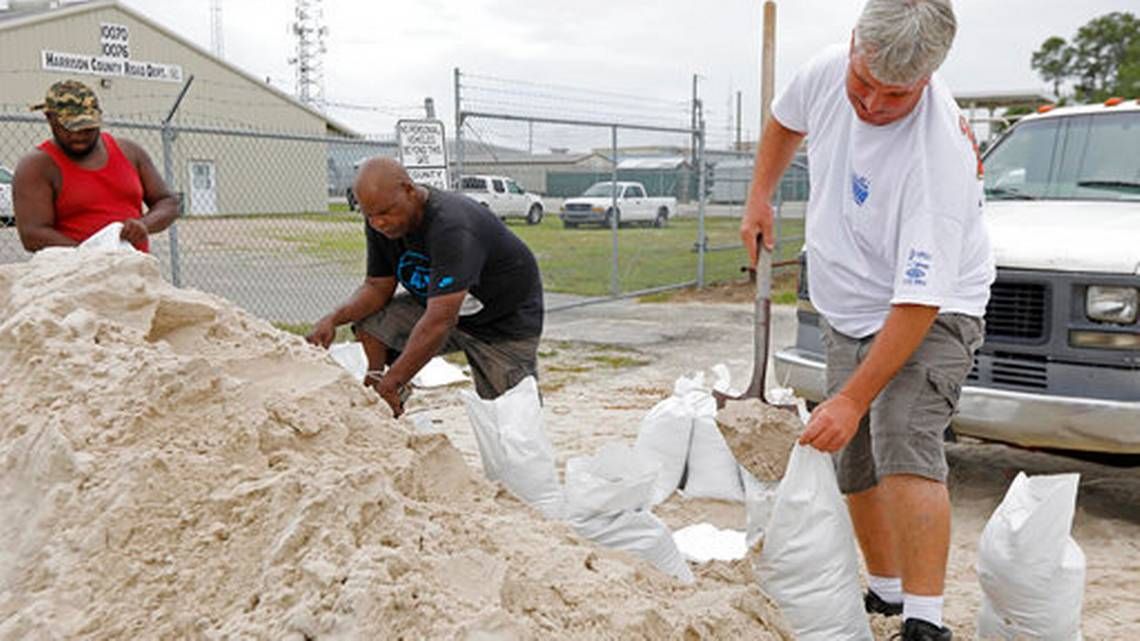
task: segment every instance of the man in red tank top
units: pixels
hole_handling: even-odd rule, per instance
[[[65,80],[51,85],[43,103],[32,108],[44,111],[52,132],[52,139],[44,142],[18,163],[13,180],[13,203],[19,237],[26,250],[34,251],[51,246],[75,246],[112,222],[122,222],[121,238],[143,251],[149,251],[148,236],[166,229],[179,214],[178,199],[170,192],[145,151],[136,143],[100,132],[102,114],[97,97],[91,89],[79,81]],[[143,214],[143,202],[148,210]]]

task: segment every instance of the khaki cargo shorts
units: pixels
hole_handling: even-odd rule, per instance
[[[971,369],[975,352],[984,340],[984,324],[981,319],[960,314],[940,314],[920,346],[873,402],[852,440],[834,456],[839,486],[844,494],[861,492],[875,487],[881,477],[896,474],[910,474],[945,483],[948,471],[944,448],[944,433],[957,409],[962,384]],[[835,395],[866,356],[875,335],[860,339],[852,338],[835,331],[820,317],[826,356],[827,397]]]
[[[489,341],[476,337],[457,327],[452,331],[439,353],[464,352],[471,368],[477,394],[484,399],[493,399],[515,386],[528,376],[537,376],[537,353],[540,337]],[[353,325],[353,332],[364,331],[389,347],[389,365],[405,348],[411,332],[426,308],[408,294],[401,294],[392,298],[383,309]]]

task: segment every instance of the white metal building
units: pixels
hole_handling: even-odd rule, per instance
[[[49,2],[18,2],[16,10],[0,11],[0,165],[13,167],[20,157],[51,135],[45,121],[19,122],[28,115],[28,106],[42,101],[46,89],[56,81],[72,78],[85,82],[98,93],[109,132],[132,139],[146,147],[160,172],[164,170],[162,138],[154,127],[167,116],[187,79],[194,77],[172,123],[182,129],[170,146],[172,187],[185,193],[188,214],[195,215],[314,211],[326,211],[329,175],[327,145],[304,137],[339,136],[357,138],[355,133],[276,88],[217,57],[168,28],[113,0],[100,0],[55,8]],[[248,134],[252,132],[275,132],[276,139]]]

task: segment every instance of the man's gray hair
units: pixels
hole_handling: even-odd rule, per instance
[[[956,20],[950,0],[868,0],[856,25],[854,35],[855,48],[864,58],[872,75],[880,82],[893,85],[910,85],[933,73],[942,63],[949,52],[956,30]]]

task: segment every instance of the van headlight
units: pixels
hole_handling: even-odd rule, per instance
[[[1140,290],[1129,287],[1089,286],[1086,295],[1086,314],[1090,320],[1120,324],[1131,324],[1136,322],[1138,309],[1140,305]]]

